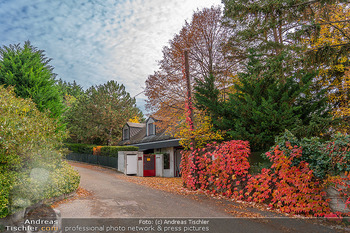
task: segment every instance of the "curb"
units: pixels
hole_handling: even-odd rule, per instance
[[[73,196],[76,194],[76,190],[72,192],[67,194],[63,194],[59,196],[46,199],[40,201],[33,205],[20,210],[16,212],[11,215],[7,216],[4,218],[0,219],[0,226],[5,224],[10,225],[18,222],[24,219],[25,216],[28,211],[26,210],[32,209],[39,206],[44,205],[50,205],[58,201],[60,201]],[[60,215],[60,211],[55,209],[53,209],[56,213],[56,214]]]

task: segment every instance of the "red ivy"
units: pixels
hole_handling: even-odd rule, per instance
[[[246,198],[248,199],[252,196],[254,202],[264,202],[269,203],[269,206],[273,208],[277,208],[284,212],[289,213],[311,215],[323,213],[330,213],[330,209],[328,201],[325,200],[326,195],[320,182],[316,180],[311,169],[305,161],[303,161],[296,166],[291,166],[293,158],[300,158],[303,150],[299,147],[290,147],[290,153],[288,157],[277,145],[272,152],[266,153],[267,157],[273,162],[271,169],[263,169],[261,173],[249,179],[247,186]]]
[[[181,165],[182,169],[182,177],[185,186],[191,189],[198,189],[207,190],[213,193],[223,193],[224,195],[231,196],[235,187],[240,187],[242,178],[247,177],[249,166],[248,157],[250,153],[249,143],[245,141],[229,141],[216,146],[216,143],[208,144],[206,148],[197,149],[192,152],[183,152],[182,161]]]
[[[324,181],[316,179],[308,164],[304,161],[293,167],[292,162],[294,158],[300,158],[302,154],[302,148],[296,146],[293,147],[287,142],[288,155],[277,146],[270,152],[266,153],[267,156],[273,163],[270,169],[262,169],[261,173],[253,176],[249,175],[248,171],[250,167],[248,160],[250,154],[249,143],[246,141],[228,141],[218,145],[216,143],[208,144],[206,148],[183,152],[181,165],[183,182],[185,187],[195,190],[200,189],[212,194],[220,194],[232,198],[260,203],[267,203],[271,208],[275,208],[288,213],[330,217],[335,215],[339,217],[341,213],[332,213],[324,190],[325,186],[330,184],[334,185],[347,200],[347,204],[350,204],[350,199],[349,194],[350,186],[348,182],[350,179],[350,174],[347,178],[335,177],[331,177]]]

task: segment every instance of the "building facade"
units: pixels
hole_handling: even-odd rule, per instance
[[[155,176],[169,177],[173,177],[180,176],[181,149],[183,149],[179,143],[180,139],[173,138],[168,133],[167,135],[166,130],[158,130],[156,124],[157,120],[153,117],[149,117],[145,123],[136,123],[128,122],[124,125],[122,135],[122,141],[117,145],[124,146],[137,146],[140,152],[149,159],[148,155],[154,155],[155,161]],[[142,170],[146,161],[142,156],[142,165],[139,164],[141,160],[138,156],[138,175],[143,174],[140,170],[141,168]]]

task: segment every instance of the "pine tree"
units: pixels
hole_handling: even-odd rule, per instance
[[[217,118],[217,114],[218,114],[221,108],[222,107],[218,104],[218,100],[220,93],[220,92],[215,85],[215,78],[213,74],[209,74],[211,75],[204,77],[204,80],[196,79],[196,84],[195,88],[196,92],[194,94],[196,101],[196,107],[200,110],[205,111],[211,115],[211,117]],[[200,103],[206,103],[206,105],[202,104]]]
[[[242,61],[245,66],[249,53],[249,49],[253,48],[260,53],[264,54],[262,61],[267,57],[276,55],[282,52],[289,54],[285,58],[285,62],[292,70],[308,68],[312,70],[317,69],[319,64],[330,66],[337,64],[340,57],[349,54],[350,48],[350,44],[349,37],[344,29],[348,28],[349,22],[348,17],[337,18],[331,16],[333,11],[337,8],[348,9],[348,0],[322,0],[316,1],[302,0],[224,0],[225,9],[226,25],[230,26],[233,30],[230,40],[226,45],[226,49],[232,59]],[[340,43],[336,45],[327,43],[324,39],[319,40],[322,35],[325,27],[331,28],[331,36],[328,40],[333,40],[335,35],[341,36]],[[311,47],[304,41],[313,41]]]
[[[10,86],[14,86],[14,90],[17,96],[24,98],[30,98],[37,104],[37,108],[41,111],[50,110],[50,116],[56,118],[62,114],[63,110],[62,98],[59,93],[57,86],[55,84],[55,75],[53,72],[53,67],[49,65],[50,59],[44,56],[44,50],[39,50],[35,47],[31,45],[27,40],[22,48],[19,44],[0,47],[0,85]]]
[[[292,76],[285,78],[285,72],[286,68],[281,64],[284,62],[284,53],[266,60],[265,64],[261,64],[259,56],[252,54],[249,57],[249,61],[245,72],[239,74],[239,84],[235,84],[236,92],[229,95],[229,99],[225,101],[218,98],[207,96],[210,87],[215,79],[206,79],[204,83],[199,83],[200,88],[196,88],[196,98],[198,106],[208,111],[212,118],[213,122],[215,128],[226,132],[226,139],[238,139],[250,141],[253,150],[258,151],[267,149],[273,144],[275,136],[283,132],[286,128],[301,137],[318,135],[327,131],[327,126],[330,122],[330,115],[327,106],[324,92],[314,93],[308,91],[313,79],[316,74],[299,71]],[[217,89],[214,93],[218,94]]]

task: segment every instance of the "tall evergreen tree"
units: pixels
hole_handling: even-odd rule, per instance
[[[254,49],[264,55],[259,62],[264,63],[268,57],[276,56],[282,53],[286,54],[283,65],[287,68],[284,72],[286,78],[293,76],[295,72],[309,72],[318,71],[318,75],[314,79],[308,91],[318,93],[327,90],[330,103],[333,109],[334,117],[344,116],[343,124],[336,124],[331,127],[344,129],[348,107],[346,94],[348,89],[346,72],[349,66],[350,37],[349,30],[349,0],[319,0],[315,1],[303,0],[223,0],[225,7],[226,24],[233,28],[233,33],[226,48],[234,59],[240,58],[244,67],[248,61],[249,49]]]
[[[14,86],[14,88],[16,95],[25,98],[31,98],[40,111],[50,110],[50,116],[56,118],[62,114],[63,108],[62,99],[57,87],[55,84],[55,75],[53,72],[53,67],[49,65],[50,59],[46,57],[43,50],[39,50],[28,41],[27,40],[22,48],[19,44],[0,47],[0,85],[2,84],[6,86]]]
[[[61,80],[63,79],[58,79],[56,83],[57,83],[59,91],[60,91],[62,96],[66,96],[67,95],[72,96],[76,98],[84,94],[84,91],[82,86],[78,84],[77,84],[75,80],[71,83],[72,82],[68,82]]]
[[[350,45],[348,37],[341,45],[335,47],[324,44],[312,49],[308,46],[300,42],[309,39],[315,40],[320,34],[321,25],[330,25],[335,33],[345,34],[340,27],[336,24],[340,22],[346,24],[350,23],[347,19],[335,20],[327,16],[322,18],[322,21],[318,20],[320,12],[327,14],[329,7],[340,4],[347,8],[348,0],[321,0],[317,1],[301,0],[223,0],[225,7],[226,24],[233,28],[233,33],[226,47],[233,58],[246,60],[249,48],[253,48],[266,56],[271,56],[289,51],[290,59],[286,59],[286,63],[294,63],[294,66],[289,66],[296,69],[296,61],[303,61],[297,65],[302,68],[306,66],[305,60],[309,60],[313,66],[315,62],[326,62],[329,64],[333,63],[338,58],[333,54],[344,54],[349,52]]]
[[[57,85],[60,93],[63,99],[63,102],[65,106],[65,111],[72,107],[75,102],[84,95],[85,95],[85,93],[81,85],[77,84],[75,80],[71,83],[71,82],[62,81],[64,80],[60,79],[57,81]],[[64,112],[63,117],[66,117],[67,114],[66,115]],[[63,121],[69,121],[69,119],[67,119]]]
[[[114,81],[109,81],[103,85],[93,86],[86,90],[85,94],[80,96],[67,111],[66,116],[67,122],[68,120],[67,127],[71,134],[72,141],[104,145],[115,145],[120,139],[123,125],[131,118],[137,116],[141,119],[143,116],[141,111],[136,106],[136,100],[130,96],[130,94],[125,91],[125,86]]]
[[[300,71],[285,79],[285,72],[286,68],[281,64],[284,62],[284,54],[267,59],[264,65],[260,61],[259,56],[253,55],[249,55],[249,62],[246,68],[245,72],[239,74],[239,84],[235,84],[236,92],[229,95],[228,101],[218,99],[218,90],[212,91],[214,79],[211,77],[207,78],[203,81],[198,81],[195,88],[196,94],[197,107],[204,109],[211,115],[215,128],[226,132],[226,139],[238,139],[250,141],[253,150],[258,151],[267,149],[273,144],[275,136],[288,129],[300,137],[309,136],[315,136],[321,133],[326,134],[331,118],[327,106],[324,92],[315,93],[308,91],[315,74]],[[207,93],[215,93],[215,96]]]

